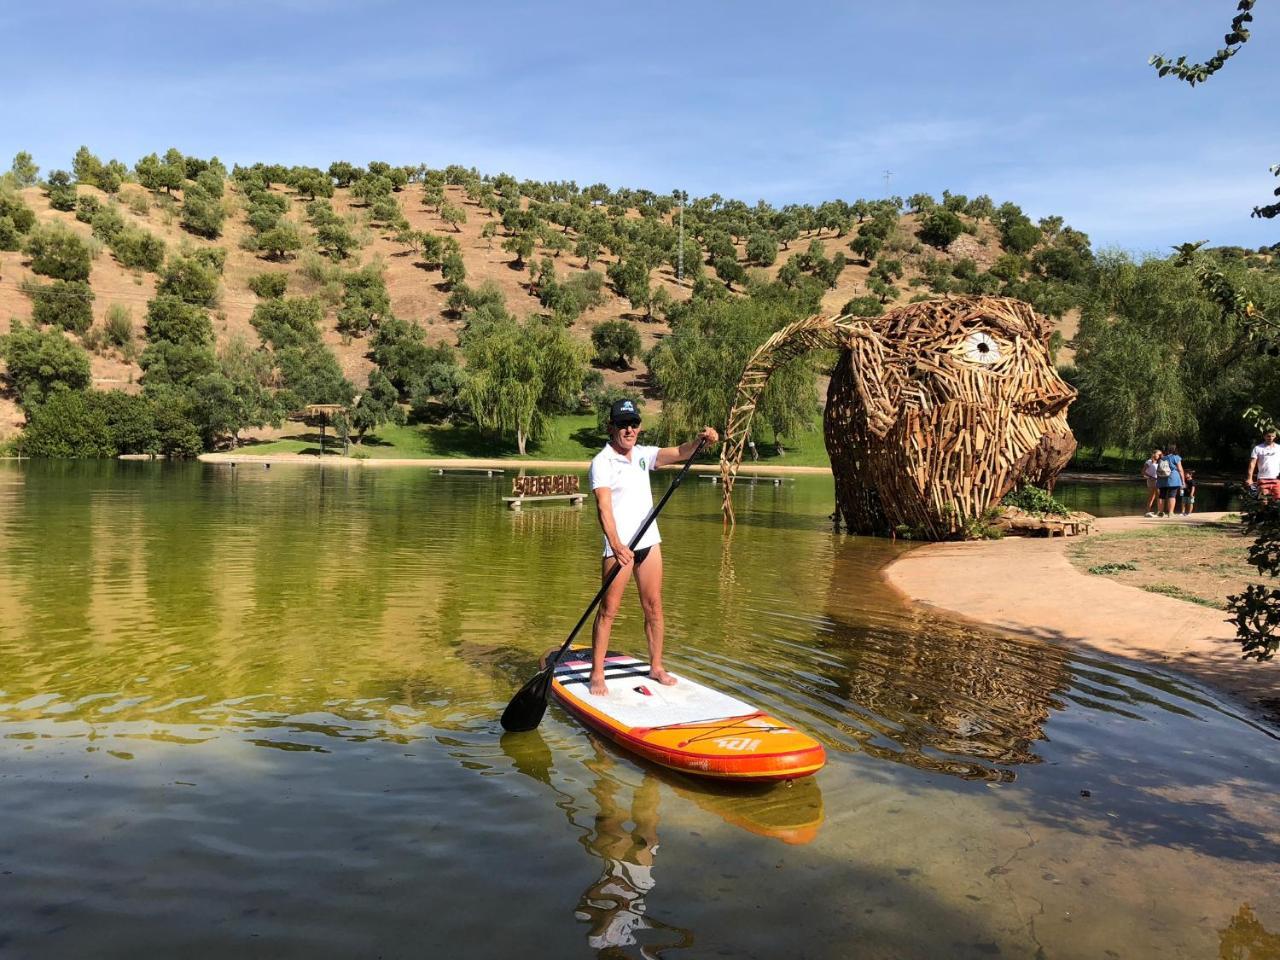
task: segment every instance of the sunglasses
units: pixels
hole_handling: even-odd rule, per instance
[[[641,427],[640,422],[628,422],[626,423],[615,423],[614,426],[619,430],[626,430],[630,429],[638,431]]]

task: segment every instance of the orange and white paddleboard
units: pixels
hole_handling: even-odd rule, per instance
[[[788,780],[811,775],[825,764],[825,749],[812,737],[742,701],[678,675],[676,685],[664,685],[649,677],[649,663],[626,655],[609,654],[604,661],[608,696],[589,694],[590,651],[572,650],[555,666],[551,692],[574,716],[618,745],[660,765],[691,774],[733,780]]]

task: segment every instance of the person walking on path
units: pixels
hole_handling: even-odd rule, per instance
[[[650,663],[650,677],[666,686],[677,682],[663,667],[664,621],[662,598],[663,569],[658,526],[652,523],[633,551],[627,546],[653,506],[649,474],[654,469],[689,458],[693,453],[700,438],[715,444],[720,437],[714,428],[704,427],[694,439],[678,446],[662,448],[637,444],[642,422],[633,402],[624,398],[611,404],[608,426],[609,442],[592,461],[589,476],[604,540],[602,580],[619,564],[623,567],[607,590],[596,615],[592,632],[593,651],[589,687],[591,695],[608,695],[603,668],[612,629],[627,582],[635,577],[642,609]]]
[[[1155,449],[1150,457],[1144,464],[1141,470],[1141,474],[1144,479],[1148,493],[1145,517],[1155,517],[1156,500],[1158,496],[1157,477],[1157,467],[1164,453],[1159,449]]]
[[[1176,509],[1178,499],[1185,484],[1185,476],[1183,472],[1182,459],[1178,452],[1177,445],[1169,444],[1157,468],[1157,482],[1159,502],[1159,516],[1172,516]]]
[[[1263,442],[1253,448],[1248,465],[1245,482],[1247,486],[1252,488],[1256,477],[1259,495],[1266,497],[1280,497],[1280,444],[1276,444],[1276,430],[1272,428],[1264,431]]]

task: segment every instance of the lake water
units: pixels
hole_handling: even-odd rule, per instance
[[[830,762],[816,778],[770,788],[719,787],[653,769],[599,741],[554,705],[536,733],[504,736],[496,718],[546,648],[558,644],[596,588],[598,540],[593,511],[560,507],[502,510],[511,479],[418,470],[125,463],[0,463],[0,957],[866,957],[1276,957],[1280,921],[1277,738],[1230,704],[1175,676],[956,624],[907,606],[880,581],[879,568],[909,546],[831,534],[829,477],[737,487],[738,527],[723,536],[717,485],[691,476],[662,515],[670,666],[792,720],[825,742]],[[644,649],[638,606],[629,600],[615,635],[617,649]]]

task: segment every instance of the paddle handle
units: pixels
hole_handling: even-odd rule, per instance
[[[650,527],[673,493],[683,480],[697,456],[706,444],[706,436],[699,438],[698,443],[680,472],[657,503],[649,512],[627,545],[629,550],[633,550]],[[622,568],[622,563],[616,563],[606,576],[601,587],[558,651],[548,662],[548,668],[552,668],[559,661],[591,614],[599,604],[614,580],[619,574]]]

